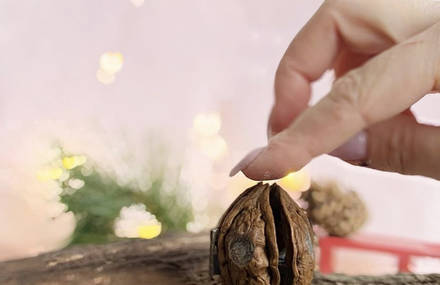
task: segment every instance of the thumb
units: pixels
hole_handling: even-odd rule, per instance
[[[375,124],[368,129],[368,136],[367,155],[365,159],[367,166],[376,169],[397,172],[403,174],[428,176],[436,179],[440,179],[440,153],[439,149],[440,141],[440,128],[433,126],[418,123],[414,118],[405,114],[402,114],[389,120]]]

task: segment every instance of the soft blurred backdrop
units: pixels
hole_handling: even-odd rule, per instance
[[[240,174],[233,178],[228,177],[229,170],[248,150],[266,143],[266,122],[272,102],[273,77],[279,60],[290,41],[323,1],[203,0],[173,1],[169,0],[69,1],[26,1],[2,0],[0,7],[0,259],[25,257],[77,243],[106,242],[125,237],[153,238],[166,231],[204,231],[215,225],[221,213],[240,192],[254,183]],[[440,182],[421,177],[409,177],[350,166],[326,155],[316,159],[293,178],[290,190],[304,190],[311,180],[332,180],[358,192],[369,208],[369,221],[362,231],[435,242],[440,240],[439,214]],[[440,124],[440,98],[430,94],[413,108],[420,121]],[[328,72],[313,88],[315,102],[328,91],[333,75]]]

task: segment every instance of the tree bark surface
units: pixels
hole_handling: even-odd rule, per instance
[[[194,235],[189,234],[177,235],[172,235],[152,240],[130,240],[104,245],[90,245],[73,247],[29,258],[2,262],[0,264],[0,285],[55,285],[68,284],[91,285],[95,284],[110,285],[139,285],[182,284],[189,285],[193,284],[210,285],[221,284],[220,279],[211,280],[208,273],[209,239],[207,233]],[[379,276],[348,276],[335,274],[327,275],[316,273],[312,284],[338,284],[342,285],[349,284],[440,284],[440,274],[419,275],[415,274],[402,274]]]

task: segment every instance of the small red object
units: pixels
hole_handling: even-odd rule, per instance
[[[379,252],[392,254],[398,258],[399,272],[409,272],[409,264],[412,256],[425,257],[433,257],[440,258],[440,244],[429,243],[415,240],[377,235],[365,234],[360,235],[355,235],[351,237],[344,238],[328,236],[320,237],[319,241],[320,249],[320,271],[323,273],[333,273],[332,256],[333,249],[338,248],[348,248]]]

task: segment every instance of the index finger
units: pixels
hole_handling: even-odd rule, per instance
[[[340,48],[340,40],[338,34],[336,22],[332,14],[328,12],[327,3],[326,1],[315,14],[296,36],[288,48],[281,60],[275,76],[275,104],[269,122],[269,126],[273,132],[278,132],[288,126],[293,119],[307,107],[311,96],[310,87],[311,82],[316,80],[331,66],[337,55]]]
[[[351,71],[337,81],[328,95],[321,99],[317,104],[303,112],[287,129],[273,137],[266,148],[262,149],[252,161],[241,168],[248,177],[257,180],[262,178],[266,180],[277,179],[292,171],[297,171],[315,157],[332,151],[360,131],[365,129],[372,125],[390,118],[402,112],[432,90],[440,90],[440,57],[438,53],[438,41],[440,37],[440,22],[423,32],[367,61],[364,65]],[[406,133],[403,139],[411,139],[411,133]],[[403,155],[397,159],[404,159]]]

